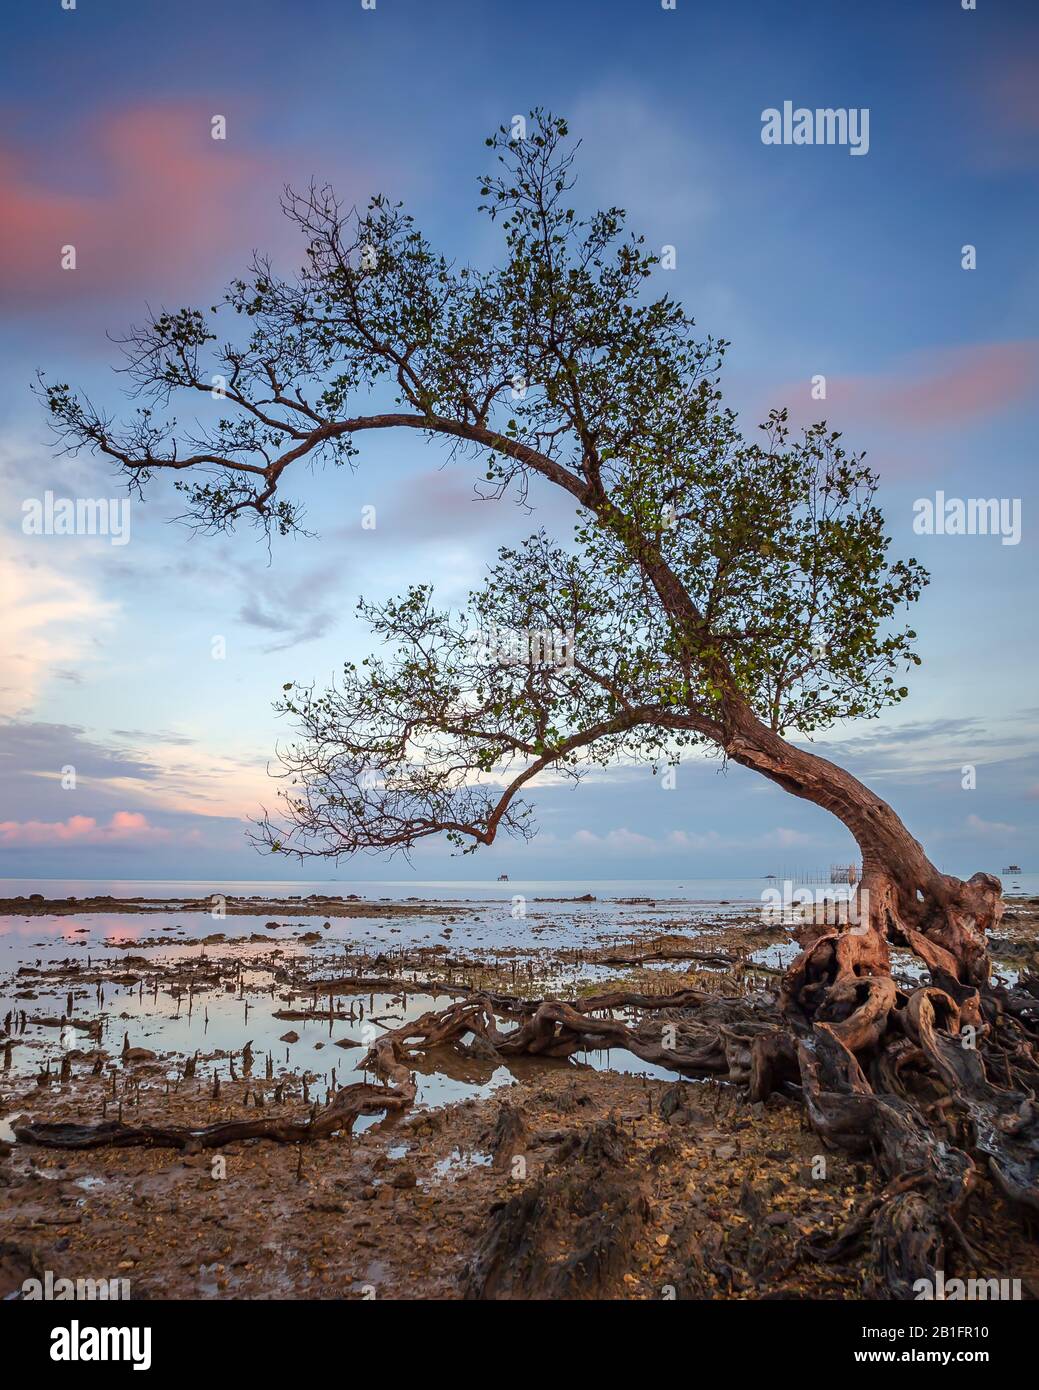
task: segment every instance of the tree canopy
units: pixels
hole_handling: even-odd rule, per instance
[[[436,833],[472,849],[504,830],[529,835],[533,818],[520,790],[549,766],[569,774],[619,756],[673,760],[692,742],[728,750],[734,728],[752,718],[773,734],[810,734],[847,717],[871,716],[907,695],[900,673],[915,662],[914,632],[895,616],[918,597],[927,575],[914,560],[892,559],[871,468],[822,422],[796,433],[778,409],[748,438],[719,391],[725,340],[699,337],[693,321],[670,295],[654,293],[663,272],[618,207],[583,216],[572,205],[575,152],[565,121],[536,110],[522,140],[504,126],[488,142],[498,168],[480,182],[481,210],[502,228],[503,258],[491,270],[458,264],[433,249],[400,205],[379,194],[362,210],[345,210],[327,186],[285,195],[284,210],[307,238],[305,267],[287,279],[259,256],[208,313],[191,307],[157,314],[122,340],[129,390],[139,403],[129,420],[116,420],[64,384],[39,383],[62,445],[110,457],[139,490],[158,472],[172,470],[194,525],[222,531],[245,519],[282,535],[303,528],[303,506],[288,490],[302,460],[354,466],[365,430],[415,429],[463,454],[481,456],[483,494],[524,498],[532,474],[563,488],[578,505],[580,522],[564,546],[540,532],[500,553],[464,613],[440,609],[429,586],[416,586],[392,603],[360,605],[387,653],[350,666],[328,691],[289,687],[280,708],[297,722],[300,736],[282,753],[290,783],[279,823],[264,820],[260,837],[274,848],[321,854],[404,849]],[[175,411],[186,398],[209,416],[182,428]]]

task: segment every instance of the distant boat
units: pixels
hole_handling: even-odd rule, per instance
[[[1002,870],[1003,873],[1014,874],[1020,874],[1022,871],[1019,865],[1014,864],[1010,864]]]
[[[503,873],[498,876],[498,882],[504,881],[508,881],[509,877],[507,873]]]

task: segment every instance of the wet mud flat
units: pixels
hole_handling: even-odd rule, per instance
[[[303,895],[278,898],[214,894],[203,898],[163,898],[96,896],[86,897],[48,898],[40,893],[0,899],[0,916],[18,915],[29,916],[41,915],[56,916],[108,913],[140,914],[170,912],[214,914],[214,904],[218,902],[220,915],[253,915],[260,911],[271,913],[290,912],[297,916],[348,917],[407,917],[443,914],[443,904],[423,903],[420,899],[384,900],[376,904],[366,901],[358,895]],[[458,911],[472,911],[460,905]]]
[[[723,1086],[677,1087],[664,1082],[563,1065],[533,1067],[489,1097],[412,1113],[407,1119],[303,1146],[248,1142],[214,1154],[138,1148],[69,1153],[15,1145],[0,1162],[0,1234],[10,1291],[48,1268],[70,1278],[127,1277],[134,1297],[709,1297],[811,1292],[820,1296],[853,1296],[863,1291],[864,1270],[811,1260],[808,1242],[870,1191],[868,1171],[836,1160],[824,1182],[811,1178],[815,1144],[792,1107],[776,1104],[753,1111]],[[162,1097],[144,1089],[129,1119],[200,1124],[243,1112],[246,1082],[225,1086],[218,1102],[200,1091]],[[83,1082],[32,1106],[35,1117],[79,1118],[100,1108],[102,1083]]]
[[[126,1278],[135,1298],[859,1298],[874,1292],[869,1250],[832,1255],[834,1233],[877,1192],[872,1168],[829,1153],[821,1172],[818,1140],[805,1128],[799,1107],[776,1099],[751,1107],[729,1086],[675,1083],[569,1065],[541,1065],[513,1078],[491,1096],[412,1113],[405,1119],[301,1146],[249,1141],[214,1154],[138,1148],[69,1153],[14,1144],[0,1160],[0,1268],[8,1297],[29,1277]],[[198,1125],[244,1112],[247,1082],[225,1084],[218,1102],[201,1090],[164,1097],[145,1088],[127,1118]],[[87,1081],[33,1104],[35,1117],[78,1119],[99,1107],[101,1084]],[[1035,1254],[1010,1225],[995,1264],[1024,1270],[1030,1296],[1039,1292]]]
[[[1039,975],[1039,898],[1007,895],[1005,911],[997,930],[990,939],[990,950],[995,971],[1010,978],[1017,978],[1023,975]]]
[[[765,998],[779,969],[768,961],[797,947],[791,930],[739,912],[694,923],[683,909],[662,924],[659,910],[569,921],[548,905],[511,944],[460,947],[444,939],[457,908],[440,905],[439,923],[412,912],[413,939],[391,947],[385,923],[376,943],[284,920],[191,937],[163,930],[129,939],[23,939],[12,968],[0,978],[5,1071],[0,1072],[0,1297],[17,1296],[26,1278],[126,1278],[135,1298],[859,1298],[884,1293],[868,1244],[854,1238],[856,1218],[879,1198],[882,1181],[872,1165],[823,1148],[798,1102],[777,1093],[757,1104],[724,1078],[689,1079],[617,1045],[564,1056],[500,1055],[475,1027],[441,1043],[422,1038],[429,1021],[479,1000],[492,1028],[522,1027],[537,1001],[621,997],[639,1000],[595,1012],[630,1025],[628,1037],[650,1054],[658,1020],[683,1017],[668,1001]],[[992,1189],[973,1202],[967,1238],[997,1276],[1012,1266],[1030,1297],[1039,1296],[1038,1250]],[[109,1137],[95,1148],[54,1148],[32,1140],[51,1124]],[[260,1126],[265,1136],[198,1141],[211,1126]],[[111,1143],[108,1127],[166,1136],[152,1143]],[[1035,941],[1035,924],[1021,919],[1007,938]],[[357,1114],[336,1108],[357,1093],[365,1102]]]

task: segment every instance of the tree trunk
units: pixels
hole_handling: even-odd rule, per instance
[[[873,1261],[896,1297],[910,1297],[914,1279],[933,1276],[954,1246],[966,1247],[960,1222],[971,1193],[985,1170],[1008,1200],[1031,1213],[1039,1211],[1039,1078],[1034,997],[991,987],[987,935],[1002,915],[1001,882],[984,872],[964,881],[938,871],[892,809],[855,778],[826,759],[790,746],[736,700],[726,711],[726,754],[790,791],[833,812],[854,836],[863,856],[855,921],[809,926],[801,953],[784,977],[781,1000],[787,1028],[753,1043],[761,1063],[752,1070],[751,1093],[760,1100],[779,1084],[794,1084],[808,1108],[811,1123],[828,1146],[873,1154],[891,1182],[881,1206],[872,1216]],[[901,990],[890,977],[890,945],[908,946],[927,966],[932,983]]]
[[[789,972],[783,990],[788,1009],[808,1020],[833,1021],[857,1020],[843,1039],[853,1048],[875,1039],[895,998],[890,983],[889,944],[906,946],[925,962],[934,981],[964,1007],[987,987],[990,969],[986,935],[1002,915],[1001,882],[983,872],[966,881],[939,872],[891,807],[845,770],[815,754],[798,749],[763,725],[744,705],[727,711],[729,730],[724,750],[735,762],[759,772],[793,794],[823,807],[839,818],[854,836],[862,855],[862,874],[849,923],[819,928]]]

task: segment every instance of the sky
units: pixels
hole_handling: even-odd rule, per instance
[[[101,460],[58,456],[31,385],[37,370],[81,388],[107,409],[128,411],[114,338],[157,306],[210,305],[257,248],[291,272],[303,249],[278,207],[283,186],[329,181],[348,205],[381,191],[403,201],[434,244],[457,260],[492,265],[500,234],[476,209],[487,134],[538,105],[566,116],[579,139],[580,198],[589,206],[620,204],[651,247],[675,247],[675,269],[654,274],[708,332],[732,341],[723,387],[749,430],[776,404],[804,423],[824,415],[875,467],[895,554],[915,555],[933,576],[913,619],[924,664],[911,678],[912,698],[880,718],[833,728],[816,742],[890,801],[947,872],[1039,867],[1039,696],[1037,688],[1034,405],[1039,374],[1039,12],[1029,1],[879,0],[867,5],[636,0],[326,0],[159,4],[152,0],[40,0],[5,17],[0,136],[0,877],[280,879],[326,872],[263,858],[244,838],[249,818],[277,798],[267,767],[288,730],[270,708],[287,680],[323,683],[371,647],[353,606],[428,580],[448,604],[479,583],[498,546],[542,525],[563,535],[570,518],[558,498],[535,491],[535,513],[473,499],[478,467],[421,440],[369,436],[354,470],[308,475],[302,492],[313,537],[263,543],[251,530],[220,539],[190,534],[164,477],[132,504],[130,538],[24,534],[25,501],[42,496],[120,498],[126,488]],[[668,789],[645,767],[610,767],[580,784],[537,787],[538,836],[454,859],[444,843],[423,843],[413,865],[369,859],[326,869],[339,878],[543,877],[568,879],[754,876],[854,859],[854,845],[836,820],[741,769],[691,758]],[[868,152],[839,145],[762,143],[762,112],[784,105],[869,110]],[[937,494],[1020,502],[1020,536],[916,534],[914,503]],[[210,139],[213,116],[225,116],[227,139]],[[377,507],[377,529],[361,528],[363,507]],[[825,406],[810,396],[818,375],[826,378]],[[76,246],[75,270],[61,268],[64,246]]]

